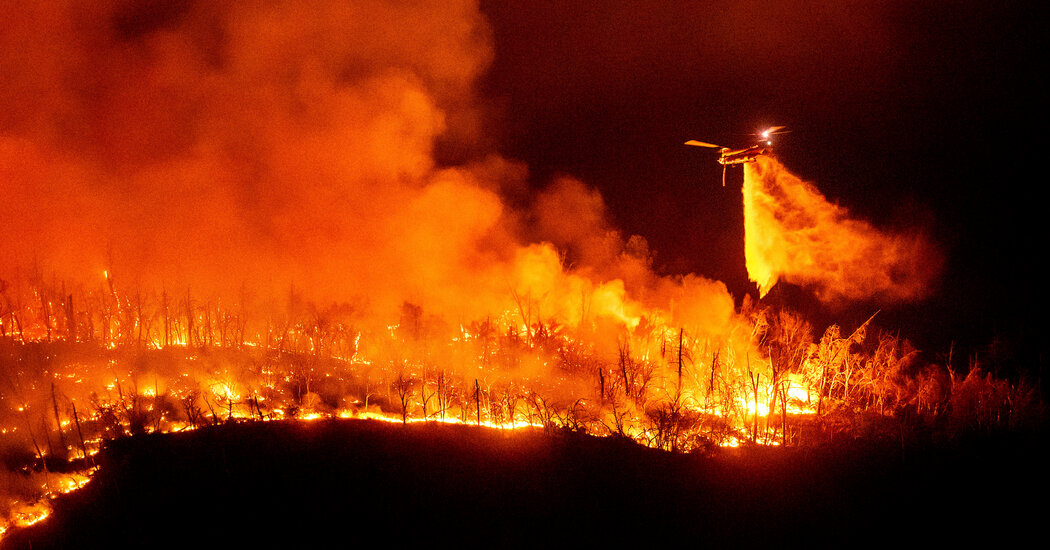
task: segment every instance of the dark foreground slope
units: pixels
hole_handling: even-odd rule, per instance
[[[749,546],[871,543],[877,544],[971,542],[988,536],[1003,541],[1040,533],[1047,499],[1045,456],[1032,444],[991,445],[987,440],[970,447],[909,452],[902,460],[900,448],[840,448],[833,451],[751,450],[705,458],[659,452],[616,439],[493,430],[443,425],[395,425],[370,421],[322,421],[311,423],[259,423],[230,425],[188,433],[137,437],[115,442],[104,453],[102,470],[86,488],[62,500],[48,523],[8,535],[4,548],[234,548],[504,546],[584,544],[587,548],[611,542]]]

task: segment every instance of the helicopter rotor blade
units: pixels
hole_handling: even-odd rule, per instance
[[[721,148],[723,147],[715,144],[713,144],[699,141],[695,140],[690,140],[685,142],[685,145],[704,147],[711,148]]]
[[[773,126],[762,131],[745,135],[767,138],[771,136],[778,135],[786,134],[792,132],[785,126]]]

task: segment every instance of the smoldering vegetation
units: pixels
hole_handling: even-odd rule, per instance
[[[177,298],[106,289],[102,296],[47,292],[63,286],[49,283],[37,288],[37,299],[10,300],[24,306],[4,312],[0,348],[3,371],[0,416],[6,473],[5,520],[11,526],[26,524],[70,484],[96,471],[99,450],[153,434],[209,429],[223,435],[222,427],[295,419],[306,423],[341,417],[375,418],[406,425],[421,421],[434,428],[449,422],[511,431],[524,428],[557,437],[566,434],[601,436],[679,454],[710,456],[725,446],[833,449],[859,442],[898,457],[998,440],[1040,441],[1045,431],[1045,406],[1039,386],[1030,378],[1002,378],[986,372],[976,360],[960,369],[949,354],[945,363],[932,363],[898,336],[879,330],[872,319],[847,333],[835,325],[818,334],[798,315],[747,304],[736,320],[744,330],[739,339],[700,337],[700,333],[656,327],[641,321],[632,328],[616,323],[604,332],[596,319],[576,327],[527,312],[536,305],[524,302],[506,318],[488,318],[455,325],[408,302],[388,324],[371,326],[348,305],[321,307],[291,291],[280,308],[261,315],[258,310],[187,295]]]
[[[29,525],[45,517],[53,498],[98,472],[75,499],[151,490],[143,482],[117,479],[140,445],[187,444],[161,454],[189,466],[212,447],[228,460],[257,448],[269,425],[295,442],[296,427],[272,421],[372,416],[403,423],[401,435],[420,431],[410,421],[449,422],[600,436],[631,451],[605,462],[588,451],[576,458],[602,475],[571,466],[553,479],[591,479],[577,494],[596,492],[617,470],[642,471],[730,445],[810,448],[829,441],[873,440],[905,455],[926,443],[1041,431],[1044,403],[1033,380],[984,374],[976,362],[931,361],[872,323],[818,331],[795,315],[748,303],[738,310],[724,284],[693,274],[659,274],[644,238],[620,234],[610,222],[598,192],[566,177],[530,193],[526,167],[497,155],[482,134],[488,112],[472,88],[492,55],[491,38],[474,2],[177,2],[162,10],[156,3],[85,1],[28,3],[0,14],[0,103],[0,192],[5,200],[0,262],[0,443],[4,464],[3,527]],[[287,513],[291,501],[318,510],[331,526],[345,514],[318,504],[391,497],[407,509],[429,472],[387,494],[368,484],[335,497],[318,478],[275,488],[264,501]],[[263,518],[242,480],[214,491],[195,489],[193,503],[173,498],[189,522],[235,515]],[[368,444],[274,459],[288,468],[262,471],[243,463],[203,463],[207,474],[272,479],[330,459],[352,464]],[[554,502],[557,522],[587,504],[547,488],[527,498]],[[502,498],[496,469],[464,485],[494,503]],[[431,467],[414,456],[391,455],[385,471]],[[614,518],[654,500],[622,497]],[[514,479],[528,487],[535,462],[525,461]],[[418,514],[433,513],[445,494],[438,489]],[[664,481],[644,481],[627,491],[636,497]],[[458,450],[443,463],[479,465]],[[510,529],[514,508],[506,505],[497,523]],[[455,162],[439,162],[438,150],[457,151]],[[648,455],[637,444],[675,452]],[[159,541],[157,529],[135,532]],[[604,512],[583,518],[612,522]]]

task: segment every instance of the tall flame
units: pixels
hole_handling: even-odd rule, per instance
[[[493,55],[487,28],[475,0],[234,3],[181,2],[166,12],[148,3],[34,2],[0,14],[0,195],[5,202],[0,263],[0,448],[18,448],[35,463],[91,464],[103,441],[131,434],[172,431],[231,422],[354,416],[580,428],[632,438],[653,446],[677,450],[744,441],[789,441],[787,414],[808,411],[825,369],[804,369],[809,336],[795,336],[780,352],[762,339],[772,325],[755,312],[737,312],[726,285],[697,275],[665,276],[654,270],[645,239],[623,235],[612,226],[599,193],[566,177],[526,200],[526,169],[480,147],[480,102],[473,85]],[[764,293],[779,279],[817,286],[823,295],[851,297],[879,293],[911,298],[923,288],[921,245],[855,221],[769,158],[746,167],[747,266]],[[20,490],[0,482],[0,529],[42,520],[57,479],[46,470],[40,483],[14,472]],[[443,166],[434,153],[440,143],[473,150],[461,164]],[[34,350],[59,343],[72,351],[59,360]],[[2,503],[28,503],[25,513]]]

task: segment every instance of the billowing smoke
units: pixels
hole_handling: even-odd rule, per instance
[[[4,14],[2,101],[6,107],[0,119],[0,181],[8,208],[2,245],[5,264],[37,262],[66,276],[97,275],[104,269],[145,282],[207,286],[217,282],[287,285],[291,282],[327,298],[340,287],[376,288],[371,282],[408,270],[440,278],[442,267],[467,258],[449,256],[449,248],[466,246],[492,228],[500,215],[499,200],[467,175],[434,171],[433,144],[452,119],[469,120],[471,83],[489,59],[486,30],[472,2],[399,4],[367,2],[247,2],[216,7],[207,2],[146,3],[136,2],[42,2]],[[432,248],[428,235],[437,226],[445,236],[443,246]],[[429,250],[428,254],[405,254],[411,246]],[[407,295],[412,288],[389,289]]]
[[[684,407],[696,431],[712,419],[719,443],[738,441],[740,421],[751,411],[751,439],[757,438],[760,400],[787,408],[788,379],[760,357],[754,321],[738,313],[724,284],[694,275],[658,276],[645,239],[623,235],[611,225],[601,195],[580,181],[560,178],[529,198],[526,168],[479,146],[485,110],[473,87],[493,56],[490,35],[475,0],[246,0],[237,2],[124,0],[29,0],[0,13],[0,430],[0,451],[22,448],[23,456],[90,456],[78,420],[86,418],[94,442],[130,434],[250,419],[397,411],[418,418],[485,416],[494,423],[562,415],[674,450]],[[769,159],[747,170],[748,268],[765,291],[779,278],[817,286],[824,295],[913,297],[922,290],[916,242],[886,236],[850,219]],[[61,361],[24,342],[78,342]],[[12,497],[27,503],[40,480],[25,481]],[[457,153],[456,165],[437,161],[439,145]],[[9,515],[0,493],[0,532]],[[77,423],[77,450],[68,421]]]
[[[0,193],[5,198],[0,267],[9,279],[30,272],[100,286],[105,272],[123,286],[231,296],[286,295],[290,286],[312,301],[348,301],[390,317],[406,302],[459,319],[480,317],[514,307],[515,297],[530,295],[549,303],[541,313],[577,322],[589,315],[609,315],[633,326],[644,308],[684,303],[682,284],[653,276],[644,239],[625,239],[608,225],[600,196],[577,181],[557,181],[525,211],[507,208],[499,190],[523,185],[524,169],[476,147],[484,110],[472,87],[493,56],[489,30],[474,0],[403,2],[380,1],[112,2],[30,2],[0,15]],[[474,155],[457,167],[439,166],[433,152],[440,139]],[[722,305],[732,303],[722,284],[685,285]]]
[[[903,301],[918,299],[926,295],[941,264],[940,253],[920,234],[898,234],[880,230],[866,222],[852,218],[844,208],[831,203],[810,184],[790,173],[775,159],[760,156],[755,163],[746,164],[744,182],[745,252],[748,274],[764,296],[780,280],[812,288],[823,301],[880,299]]]

